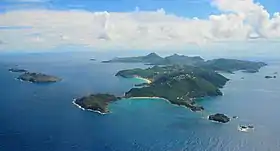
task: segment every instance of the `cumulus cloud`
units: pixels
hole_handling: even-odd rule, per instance
[[[47,49],[67,45],[79,45],[100,50],[103,49],[145,49],[149,50],[154,49],[180,49],[192,44],[201,45],[206,45],[210,43],[222,41],[246,41],[252,39],[261,38],[271,40],[280,38],[280,16],[279,12],[271,16],[263,6],[250,0],[213,0],[212,5],[221,11],[221,15],[211,15],[208,19],[190,18],[179,17],[175,15],[166,13],[163,9],[152,11],[141,11],[138,9],[133,12],[93,12],[78,10],[63,11],[53,10],[14,10],[0,14],[0,27],[29,27],[31,28],[9,29],[0,29],[0,40],[5,41],[0,47],[0,49],[10,50],[27,49]]]
[[[250,34],[252,34],[265,38],[271,38],[280,37],[280,29],[279,18],[280,20],[279,12],[277,12],[271,17],[267,10],[260,4],[256,2],[255,4],[253,0],[214,0],[212,4],[218,8],[220,10],[224,12],[228,12],[237,16],[241,19],[243,24],[248,24],[251,29]]]

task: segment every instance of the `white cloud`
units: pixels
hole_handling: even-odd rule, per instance
[[[148,50],[155,49],[181,49],[193,44],[201,45],[210,44],[218,41],[246,41],[254,38],[264,38],[268,40],[272,40],[280,38],[280,16],[278,12],[272,16],[259,4],[255,3],[251,0],[215,0],[211,3],[220,10],[222,14],[218,15],[212,15],[207,19],[177,17],[176,15],[168,14],[162,9],[155,11],[143,11],[139,10],[132,12],[91,12],[79,10],[66,11],[48,10],[15,10],[0,14],[0,26],[17,26],[31,27],[33,28],[13,29],[0,29],[0,40],[4,42],[0,46],[0,50],[43,49],[47,49],[65,45],[82,45],[90,48],[105,49],[144,49]]]
[[[271,38],[280,37],[280,19],[279,12],[274,14],[271,18],[270,15],[267,11],[262,5],[258,3],[254,3],[254,1],[252,0],[214,0],[212,4],[218,7],[221,11],[228,12],[238,15],[242,20],[243,24],[246,24],[250,26],[251,30],[252,30],[250,34],[256,34],[261,37],[267,38]]]

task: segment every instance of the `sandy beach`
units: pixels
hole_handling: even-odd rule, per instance
[[[159,99],[167,101],[170,103],[170,101],[164,98],[158,97],[131,97],[127,99]]]
[[[152,81],[148,79],[138,76],[135,76],[135,78],[142,80],[149,84],[153,82]]]
[[[162,100],[167,102],[172,105],[176,105],[174,104],[173,104],[167,99],[160,97],[131,97],[126,99],[131,99],[135,100],[140,99],[153,99]]]

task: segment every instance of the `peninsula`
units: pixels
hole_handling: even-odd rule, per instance
[[[248,73],[255,73],[259,71],[259,69],[267,65],[266,63],[262,62],[245,61],[243,60],[231,59],[219,58],[221,59],[217,59],[209,60],[199,66],[201,67],[214,70],[217,71],[221,71],[225,72],[232,73],[235,71],[242,71]]]
[[[17,78],[18,79],[23,81],[27,81],[33,83],[51,83],[61,81],[61,79],[57,77],[53,76],[40,73],[36,73],[26,72],[24,73]]]

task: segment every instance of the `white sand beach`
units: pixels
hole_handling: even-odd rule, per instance
[[[142,80],[149,84],[153,82],[152,81],[148,79],[138,76],[135,76],[135,78]]]

